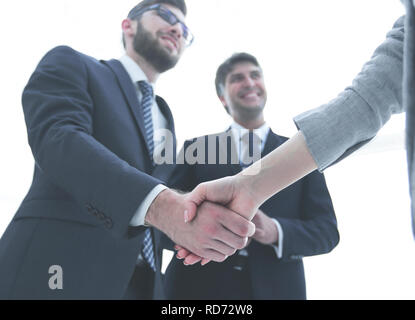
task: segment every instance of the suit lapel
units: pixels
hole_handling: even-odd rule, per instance
[[[167,181],[174,168],[174,164],[176,161],[176,141],[174,121],[173,116],[170,109],[167,104],[162,98],[157,96],[156,101],[162,113],[167,121],[167,127],[166,129],[170,131],[172,135],[172,141],[167,141],[166,143],[173,143],[173,163],[169,164],[156,165],[151,175],[163,181]]]
[[[167,121],[167,128],[173,135],[175,138],[175,132],[174,119],[170,109],[165,101],[161,97],[157,96],[156,97],[156,101],[159,108],[166,119]],[[174,139],[174,149],[176,149],[176,142]]]
[[[111,69],[117,78],[118,83],[121,90],[125,98],[137,124],[141,133],[144,138],[144,142],[146,139],[146,137],[142,110],[139,105],[136,91],[130,77],[127,72],[122,65],[118,60],[112,59],[113,60],[106,61],[100,60],[105,64]],[[149,155],[150,153],[147,143],[145,143],[146,148]]]
[[[274,133],[273,133],[271,129],[270,129],[263,149],[261,154],[261,158],[265,157],[267,155],[282,144],[284,142],[283,139]]]
[[[233,175],[237,174],[243,170],[239,163],[239,154],[238,156],[235,143],[240,143],[235,140],[233,144],[228,144],[225,150],[225,146],[220,144],[219,147],[221,152],[227,152],[228,158],[228,165],[225,166],[221,165],[221,167],[226,167],[227,175]],[[270,129],[263,149],[261,154],[261,158],[264,157],[282,144],[284,141],[283,139],[274,133]],[[230,159],[232,154],[237,155],[238,159],[237,163],[232,163]],[[230,132],[231,128],[226,131],[218,135],[224,137]]]

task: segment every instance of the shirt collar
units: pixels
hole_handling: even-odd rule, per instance
[[[270,128],[267,123],[264,123],[261,127],[253,130],[254,133],[261,139],[262,143],[265,142],[267,137],[270,130]],[[234,133],[237,141],[239,141],[243,135],[249,131],[249,130],[243,127],[239,124],[234,121],[231,125],[232,132]]]
[[[140,67],[139,66],[132,58],[125,54],[119,60],[129,75],[133,83],[137,86],[137,82],[142,81],[148,81],[153,88],[153,93],[154,91],[154,83],[149,82],[147,77]]]

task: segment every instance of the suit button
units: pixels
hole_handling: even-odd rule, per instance
[[[110,218],[106,218],[108,219],[105,219],[105,226],[106,228],[111,229],[113,227],[113,223],[111,219]]]
[[[290,258],[294,260],[300,260],[304,257],[301,255],[292,255]]]
[[[104,220],[105,219],[105,215],[101,212],[99,211],[97,212],[97,216],[100,220]]]

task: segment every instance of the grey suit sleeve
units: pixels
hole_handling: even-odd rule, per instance
[[[403,112],[402,101],[403,57],[404,23],[404,17],[400,17],[395,24],[393,28],[387,35],[386,39],[375,51],[370,61],[365,64],[362,70],[353,81],[352,85],[348,87],[333,100],[324,105],[296,116],[294,120],[297,127],[304,134],[307,145],[320,171],[344,158],[373,138],[380,129],[390,118],[392,114]]]

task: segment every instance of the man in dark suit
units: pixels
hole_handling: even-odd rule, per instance
[[[220,264],[212,262],[204,266],[197,265],[186,266],[179,260],[173,259],[165,273],[166,295],[168,299],[306,299],[306,290],[302,257],[326,253],[332,250],[337,244],[339,240],[335,215],[330,196],[323,175],[315,171],[280,193],[271,198],[261,206],[253,220],[256,226],[256,231],[249,246]],[[236,174],[255,160],[256,156],[264,156],[288,140],[272,132],[265,122],[263,111],[267,97],[262,70],[255,57],[245,53],[240,53],[232,56],[219,67],[216,78],[216,89],[221,102],[234,121],[229,131],[186,141],[181,153],[185,164],[177,165],[170,181],[171,187],[187,191],[191,190],[200,183]]]
[[[119,60],[99,61],[67,47],[58,47],[50,51],[40,62],[24,90],[22,100],[29,141],[35,160],[35,169],[32,187],[0,240],[0,299],[121,299],[162,297],[160,279],[157,243],[153,243],[153,226],[161,230],[177,242],[217,261],[221,261],[246,244],[247,236],[253,232],[253,224],[221,206],[207,203],[198,208],[198,220],[190,226],[181,219],[185,211],[194,212],[197,207],[185,197],[163,186],[164,181],[169,174],[169,164],[159,164],[157,132],[164,129],[171,133],[165,144],[174,150],[175,142],[173,116],[163,98],[153,96],[153,86],[160,74],[175,66],[185,49],[192,41],[192,36],[185,23],[186,6],[183,0],[144,0],[132,9],[122,25],[126,55]],[[226,216],[228,220],[221,224],[211,216]],[[219,238],[227,244],[218,246],[214,240]]]

